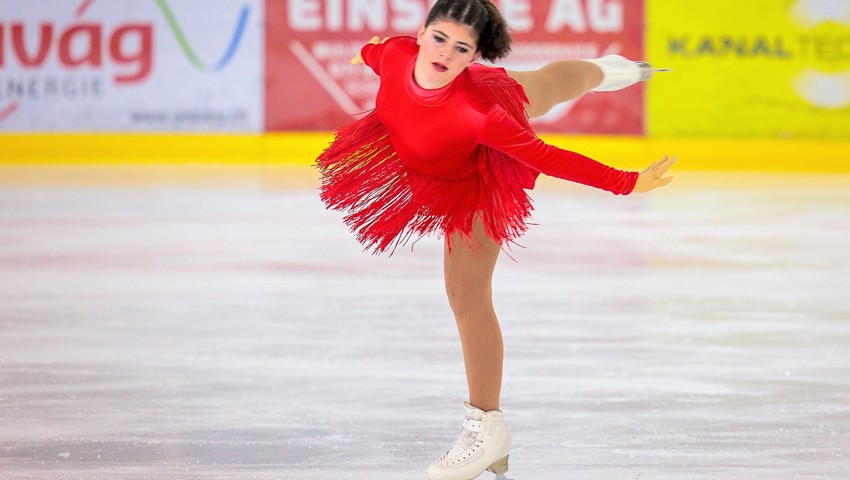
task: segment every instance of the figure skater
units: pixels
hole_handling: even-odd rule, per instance
[[[499,404],[504,353],[501,330],[493,307],[491,281],[499,250],[525,232],[532,207],[527,192],[541,173],[621,194],[645,192],[669,183],[673,178],[664,175],[676,159],[665,157],[641,172],[620,171],[579,154],[550,146],[536,137],[527,119],[545,114],[553,106],[592,91],[614,91],[647,79],[646,66],[613,54],[599,59],[553,62],[534,72],[509,71],[476,63],[479,57],[492,62],[509,54],[511,38],[501,14],[489,0],[437,0],[416,37],[373,38],[351,62],[366,64],[381,78],[374,111],[338,131],[333,142],[316,160],[322,175],[321,198],[329,208],[346,212],[345,221],[362,244],[376,253],[390,252],[410,239],[433,234],[443,236],[445,288],[459,330],[469,390],[461,433],[447,452],[427,467],[428,480],[471,480],[487,470],[500,475],[507,471],[511,439]]]

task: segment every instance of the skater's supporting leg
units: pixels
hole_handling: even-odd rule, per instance
[[[602,70],[595,64],[579,60],[565,60],[549,63],[540,69],[532,71],[507,71],[508,75],[522,85],[529,99],[527,114],[531,119],[543,115],[556,105],[579,97],[599,85],[603,79]]]
[[[501,330],[493,307],[491,282],[494,269],[500,250],[500,245],[485,234],[483,225],[479,219],[474,227],[472,240],[468,242],[459,237],[454,236],[451,253],[446,245],[444,252],[445,285],[449,301],[456,320],[461,339],[469,389],[469,400],[472,405],[486,412],[498,409],[502,377],[503,349]]]

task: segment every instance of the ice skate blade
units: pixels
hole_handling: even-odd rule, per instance
[[[509,455],[498,460],[489,467],[488,466],[487,470],[499,476],[503,476],[505,472],[507,472],[509,468],[508,464],[509,460]]]
[[[645,81],[650,80],[655,72],[668,72],[672,70],[668,68],[662,68],[658,69],[654,68],[649,64],[645,62],[636,62],[640,68],[640,73],[641,73],[639,81]]]

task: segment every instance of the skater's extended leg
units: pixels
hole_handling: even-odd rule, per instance
[[[607,55],[601,58],[584,60],[564,60],[550,63],[538,70],[530,71],[507,71],[508,75],[522,85],[529,99],[529,104],[526,110],[530,119],[543,115],[556,105],[576,98],[590,91],[617,91],[651,78],[654,70],[645,62],[635,62],[619,55]]]
[[[502,377],[503,351],[502,335],[492,302],[492,276],[501,246],[485,234],[483,225],[479,219],[474,228],[472,239],[468,242],[458,236],[454,236],[451,252],[446,244],[444,254],[445,285],[450,305],[454,314],[461,339],[469,389],[469,400],[472,405],[486,412],[498,409]]]
[[[579,97],[599,85],[603,79],[602,70],[595,64],[580,60],[563,60],[550,63],[537,70],[529,71],[507,71],[508,75],[522,85],[529,100],[526,112],[531,119],[543,115],[556,105]]]

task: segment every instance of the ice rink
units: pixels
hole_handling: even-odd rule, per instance
[[[388,258],[364,253],[335,214],[323,209],[307,171],[301,181],[289,180],[291,172],[164,172],[3,167],[0,171],[0,478],[5,479],[145,479],[424,480],[424,468],[447,449],[459,430],[466,387],[459,340],[443,291],[441,241],[428,237]],[[534,193],[537,225],[496,266],[496,306],[504,330],[506,359],[502,406],[514,439],[509,479],[526,480],[848,479],[850,469],[850,176],[682,172],[667,189],[621,198],[585,187],[545,181]]]

